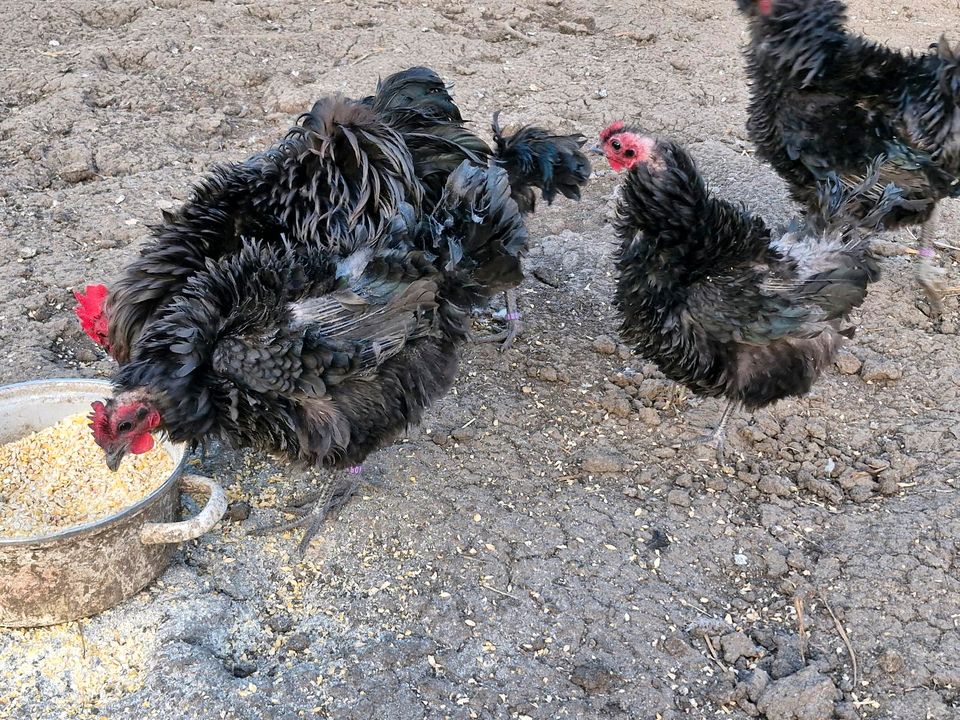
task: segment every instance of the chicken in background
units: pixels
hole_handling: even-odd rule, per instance
[[[668,377],[702,396],[728,399],[715,433],[703,440],[716,443],[718,460],[723,463],[724,429],[732,411],[740,405],[751,412],[790,396],[803,396],[832,361],[843,337],[853,336],[853,328],[842,328],[842,321],[865,300],[867,285],[879,278],[878,266],[869,251],[870,235],[892,211],[914,207],[894,185],[882,186],[875,166],[861,185],[848,189],[833,175],[820,185],[814,209],[802,222],[794,221],[785,231],[772,234],[762,219],[710,193],[689,153],[671,141],[647,136],[618,122],[602,131],[599,148],[615,171],[625,171],[614,225],[621,244],[617,260],[618,275],[615,304],[622,316],[621,335]]]
[[[362,226],[341,238],[342,255],[319,243],[293,242],[284,237],[238,236],[236,251],[206,262],[143,324],[131,353],[115,373],[113,398],[93,405],[91,428],[110,468],[116,469],[126,454],[149,451],[158,432],[177,442],[197,443],[214,437],[233,447],[268,451],[297,464],[340,471],[302,508],[289,510],[301,517],[265,531],[306,526],[299,548],[301,556],[328,513],[344,505],[360,484],[354,470],[371,452],[395,440],[409,426],[419,422],[425,410],[452,387],[460,350],[469,333],[469,308],[484,305],[493,295],[522,281],[521,256],[526,247],[526,233],[504,169],[474,166],[465,161],[450,175],[432,215],[417,218],[411,208],[396,213],[390,226],[370,235]]]
[[[880,156],[878,192],[886,182],[896,183],[908,199],[926,199],[932,202],[913,208],[894,205],[883,222],[887,229],[919,224],[920,279],[933,318],[942,314],[943,270],[932,263],[939,199],[960,196],[960,54],[943,39],[924,54],[902,54],[846,30],[846,5],[839,0],[736,0],[740,9],[749,19],[751,38],[747,53],[747,70],[751,85],[748,131],[762,158],[770,163],[790,186],[794,199],[814,209],[819,201],[817,183],[834,171],[848,188],[861,185],[872,161]],[[874,211],[876,196],[864,194],[859,213]]]

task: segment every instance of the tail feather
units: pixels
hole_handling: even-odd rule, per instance
[[[104,285],[87,285],[84,292],[73,292],[78,303],[74,311],[84,332],[99,346],[109,352],[111,347],[108,338],[109,321],[104,306],[109,291]]]
[[[942,35],[939,41],[933,44],[932,49],[936,49],[936,56],[941,62],[938,68],[937,74],[940,90],[949,96],[956,97],[960,90],[960,45],[951,45],[946,36]]]
[[[580,149],[587,139],[581,134],[559,136],[537,127],[524,127],[511,135],[504,135],[499,122],[499,111],[493,115],[492,127],[496,146],[496,159],[507,171],[513,196],[523,213],[534,212],[536,201],[533,188],[540,188],[543,199],[550,205],[559,193],[570,199],[580,200],[582,186],[588,181],[591,171],[591,165],[585,154]]]
[[[864,180],[854,187],[845,186],[836,174],[831,173],[818,187],[819,206],[806,220],[814,234],[806,243],[790,248],[787,252],[798,264],[803,283],[801,294],[816,303],[830,319],[842,318],[865,301],[868,286],[880,278],[880,264],[871,251],[871,237],[883,228],[884,219],[896,208],[922,208],[927,201],[905,199],[902,189],[892,184],[882,185],[879,168],[884,159],[879,157],[870,167]]]
[[[499,292],[518,285],[523,279],[521,257],[526,252],[528,236],[517,204],[512,198],[507,173],[493,164],[483,169],[464,161],[450,176],[434,217],[429,239],[433,246],[427,249],[439,256],[439,263],[449,278],[457,278],[449,286],[462,285],[462,305],[478,305]]]
[[[931,201],[925,198],[909,199],[901,188],[893,183],[884,184],[881,179],[885,156],[880,155],[871,162],[862,180],[856,184],[846,182],[834,172],[830,172],[817,186],[817,197],[812,210],[805,219],[805,225],[818,232],[828,234],[840,233],[846,236],[854,231],[869,232],[883,231],[885,221],[898,209],[913,211],[923,210]]]

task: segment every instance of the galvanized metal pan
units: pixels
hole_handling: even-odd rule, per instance
[[[226,494],[217,482],[200,476],[184,474],[187,455],[184,445],[166,443],[162,444],[173,460],[176,468],[160,487],[138,502],[109,517],[46,536],[0,540],[0,627],[30,627],[56,624],[96,614],[132,596],[161,574],[169,563],[177,543],[196,538],[213,529],[228,508]],[[110,382],[78,379],[59,379],[21,383],[0,387],[0,444],[51,425],[68,415],[89,411],[90,403],[111,394]],[[180,491],[207,495],[207,503],[199,515],[181,522],[175,521]]]

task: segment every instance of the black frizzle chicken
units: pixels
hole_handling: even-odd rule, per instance
[[[144,325],[130,357],[114,375],[115,393],[106,403],[94,403],[91,427],[110,467],[115,469],[127,453],[146,452],[159,432],[178,442],[197,442],[214,436],[232,446],[268,451],[310,467],[340,469],[358,465],[372,451],[396,439],[410,425],[418,422],[427,408],[450,388],[457,370],[459,347],[468,336],[468,310],[522,280],[520,257],[526,246],[526,234],[503,169],[480,167],[465,162],[450,175],[433,214],[419,220],[410,212],[396,214],[391,225],[373,234],[360,227],[342,237],[341,254],[320,243],[294,242],[285,237],[238,236],[236,252],[206,261]],[[300,548],[301,555],[327,513],[343,504],[359,484],[354,476],[341,474],[296,521],[280,527],[307,526]]]
[[[242,233],[254,234],[264,241],[277,241],[281,234],[293,244],[320,242],[334,252],[347,252],[358,237],[378,232],[403,207],[430,212],[436,207],[450,174],[466,159],[483,166],[492,159],[507,170],[511,193],[524,214],[535,210],[534,188],[539,188],[549,204],[558,194],[577,199],[590,173],[589,163],[579,149],[585,140],[581,135],[557,136],[531,126],[506,137],[494,120],[495,151],[463,125],[462,117],[442,80],[429,68],[415,67],[389,76],[378,84],[377,94],[358,102],[335,96],[323,98],[303,115],[280,143],[241,162],[218,166],[196,187],[190,200],[175,213],[165,213],[161,224],[153,228],[154,239],[112,287],[88,286],[86,294],[78,294],[77,316],[88,335],[121,363],[128,359],[141,329],[207,261],[237,252]],[[509,347],[519,327],[513,292],[508,293],[508,324],[504,347]]]
[[[89,286],[86,295],[79,295],[77,313],[86,333],[122,364],[131,358],[142,328],[165,307],[208,262],[238,253],[244,236],[256,237],[263,243],[288,243],[298,246],[320,246],[343,257],[390,225],[400,212],[419,212],[423,192],[402,138],[378,118],[371,108],[335,95],[318,101],[278,144],[241,162],[217,166],[195,188],[191,198],[176,213],[164,213],[162,223],[152,229],[153,237],[108,291],[102,286]]]
[[[833,358],[843,338],[853,331],[841,328],[841,320],[864,301],[868,284],[878,278],[878,267],[869,252],[869,233],[902,201],[900,190],[891,185],[878,189],[875,171],[861,186],[848,190],[835,177],[822,184],[816,211],[779,234],[772,234],[762,219],[710,194],[688,152],[670,141],[645,136],[617,122],[602,133],[600,147],[614,169],[628,171],[622,185],[615,226],[621,245],[617,259],[618,277],[615,303],[622,316],[621,333],[640,355],[653,361],[668,378],[683,384],[698,395],[727,398],[727,404],[713,438],[722,463],[724,426],[734,407],[741,406],[752,412],[786,397],[805,395]],[[869,213],[854,212],[860,203],[876,197]]]
[[[364,99],[390,127],[400,133],[412,155],[416,174],[424,185],[424,204],[428,209],[436,202],[449,174],[465,159],[483,165],[491,159],[507,171],[513,198],[524,215],[536,210],[536,188],[549,205],[559,196],[579,200],[582,186],[588,181],[591,171],[589,160],[580,149],[587,139],[582,134],[556,135],[541,127],[524,126],[507,136],[499,124],[499,112],[494,114],[492,125],[494,148],[467,127],[445,83],[435,71],[426,67],[413,67],[389,76],[379,82],[375,94]],[[481,342],[502,341],[501,349],[509,349],[520,329],[515,290],[506,290],[507,331],[480,340]]]
[[[751,38],[747,53],[747,68],[751,86],[748,131],[759,152],[790,185],[794,198],[812,208],[817,204],[817,183],[834,171],[849,188],[861,183],[872,160],[882,157],[879,170],[882,183],[892,182],[901,187],[906,198],[933,201],[913,208],[894,206],[883,222],[888,229],[919,224],[920,279],[933,317],[941,313],[943,271],[932,263],[938,203],[940,199],[960,196],[960,54],[943,39],[923,55],[902,54],[846,30],[846,5],[840,0],[737,0],[739,8],[749,17]],[[870,212],[875,196],[863,197],[862,212]]]

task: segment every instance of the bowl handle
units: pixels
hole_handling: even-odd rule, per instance
[[[141,530],[140,540],[144,545],[178,543],[197,538],[209,531],[219,522],[226,511],[228,503],[226,493],[220,485],[211,479],[186,473],[181,479],[180,490],[190,493],[205,494],[209,496],[205,506],[199,514],[185,521],[165,523],[145,523]]]

